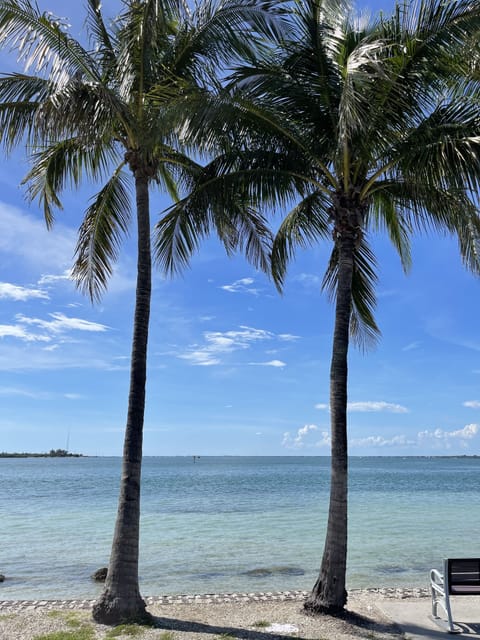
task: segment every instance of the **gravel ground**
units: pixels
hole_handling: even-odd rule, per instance
[[[376,606],[376,602],[384,598],[396,598],[425,597],[426,590],[377,589],[350,592],[346,613],[342,619],[328,616],[307,616],[302,607],[304,592],[287,592],[283,594],[231,594],[227,596],[187,596],[164,598],[147,598],[148,609],[155,619],[155,627],[151,628],[130,626],[113,628],[93,623],[89,609],[92,603],[87,601],[0,602],[0,640],[107,640],[114,637],[124,639],[135,637],[144,640],[288,640],[401,640],[403,636],[398,627],[385,617]]]

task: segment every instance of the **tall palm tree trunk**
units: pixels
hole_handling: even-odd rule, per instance
[[[144,171],[135,170],[135,179],[138,237],[137,280],[131,363],[130,386],[127,421],[125,435],[120,492],[116,523],[105,589],[93,609],[93,616],[95,620],[104,624],[116,624],[128,620],[148,621],[149,616],[139,590],[138,576],[140,509],[140,491],[146,374],[148,334],[151,297],[151,262],[148,177]]]
[[[347,436],[347,381],[349,334],[352,299],[352,284],[355,242],[355,231],[343,229],[337,236],[337,249],[339,254],[338,271],[338,283],[335,312],[335,322],[330,375],[331,443],[331,478],[329,512],[326,537],[320,573],[311,593],[305,604],[305,609],[315,613],[337,613],[343,609],[347,601],[346,584],[347,529],[348,461]]]

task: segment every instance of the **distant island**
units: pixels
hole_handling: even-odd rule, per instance
[[[34,457],[39,458],[52,457],[56,458],[73,457],[83,457],[84,454],[70,453],[66,450],[62,449],[53,449],[46,453],[39,453],[15,452],[11,453],[5,452],[0,452],[0,458],[27,458]]]

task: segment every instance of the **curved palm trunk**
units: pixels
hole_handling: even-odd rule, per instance
[[[305,609],[315,613],[337,613],[345,607],[347,597],[346,588],[347,527],[348,462],[347,439],[347,380],[349,332],[352,298],[352,284],[355,242],[356,233],[352,230],[344,231],[337,237],[337,248],[339,256],[338,269],[338,282],[335,313],[335,323],[330,375],[331,441],[331,478],[329,511],[326,538],[320,573],[312,591],[305,604]]]
[[[148,176],[143,172],[135,171],[135,182],[138,232],[137,283],[134,319],[128,411],[124,445],[120,492],[116,523],[107,578],[104,591],[93,607],[93,616],[95,620],[104,624],[116,624],[127,621],[144,621],[149,619],[145,603],[139,593],[138,572],[140,520],[140,491],[147,355],[147,350],[151,294],[151,259]]]

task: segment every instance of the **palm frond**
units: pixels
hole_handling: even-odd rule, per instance
[[[36,124],[36,116],[40,104],[50,96],[51,86],[49,81],[37,77],[14,73],[0,77],[0,138],[7,152],[22,142],[23,139],[34,142],[37,137]]]
[[[98,79],[94,62],[88,52],[82,47],[78,41],[68,35],[68,25],[50,13],[40,13],[38,7],[29,0],[0,0],[0,40],[4,45],[8,44],[13,49],[17,50],[25,65],[25,70],[32,68],[36,74],[42,74],[49,78],[50,82],[58,86],[63,86],[75,73],[81,73],[92,79]]]
[[[355,251],[352,281],[352,305],[350,321],[350,336],[360,349],[367,350],[373,348],[380,338],[381,333],[374,319],[374,311],[376,304],[375,287],[378,278],[376,271],[377,263],[374,255],[364,236],[360,245]],[[335,300],[338,280],[338,250],[334,246],[323,281],[322,287],[328,294],[331,300]]]
[[[100,67],[103,71],[103,80],[107,79],[116,65],[115,48],[115,43],[113,35],[106,27],[101,11],[101,4],[100,0],[87,0],[86,6],[87,8],[87,16],[86,20],[88,27],[96,59],[100,61]]]
[[[408,220],[404,218],[401,208],[397,206],[394,196],[386,187],[378,190],[371,196],[372,202],[369,210],[367,226],[374,231],[385,229],[400,258],[405,274],[409,271],[412,263],[410,239],[413,230]]]
[[[294,256],[297,246],[304,248],[330,236],[331,232],[330,213],[330,202],[322,193],[314,192],[306,197],[285,217],[276,234],[272,250],[272,275],[277,288],[281,290],[285,279],[288,265]]]
[[[108,281],[113,272],[113,263],[117,259],[122,238],[127,234],[131,215],[131,206],[129,194],[128,178],[119,167],[107,183],[96,196],[87,210],[79,231],[79,235],[75,253],[75,261],[72,274],[78,288],[89,295],[92,300],[98,300],[107,287]]]
[[[27,185],[29,200],[38,200],[43,209],[45,219],[48,227],[53,224],[54,216],[54,208],[62,208],[60,195],[67,186],[78,187],[82,178],[99,179],[106,171],[115,156],[109,145],[86,146],[82,139],[70,138],[51,145],[44,150],[34,154],[32,158],[33,166],[22,182]]]
[[[478,105],[465,98],[436,106],[426,118],[397,146],[398,164],[405,176],[415,176],[417,180],[433,185],[442,185],[445,189],[454,188],[465,188],[476,192],[480,186],[480,118]]]
[[[182,271],[188,264],[191,257],[197,250],[202,239],[212,232],[216,233],[229,255],[238,250],[243,250],[248,260],[256,267],[268,272],[270,268],[270,256],[271,234],[263,216],[256,211],[255,205],[259,195],[251,192],[248,177],[252,173],[240,171],[228,171],[231,159],[227,156],[220,156],[204,167],[196,166],[184,167],[183,177],[189,193],[170,208],[155,227],[154,251],[156,260],[165,272],[172,274]]]

